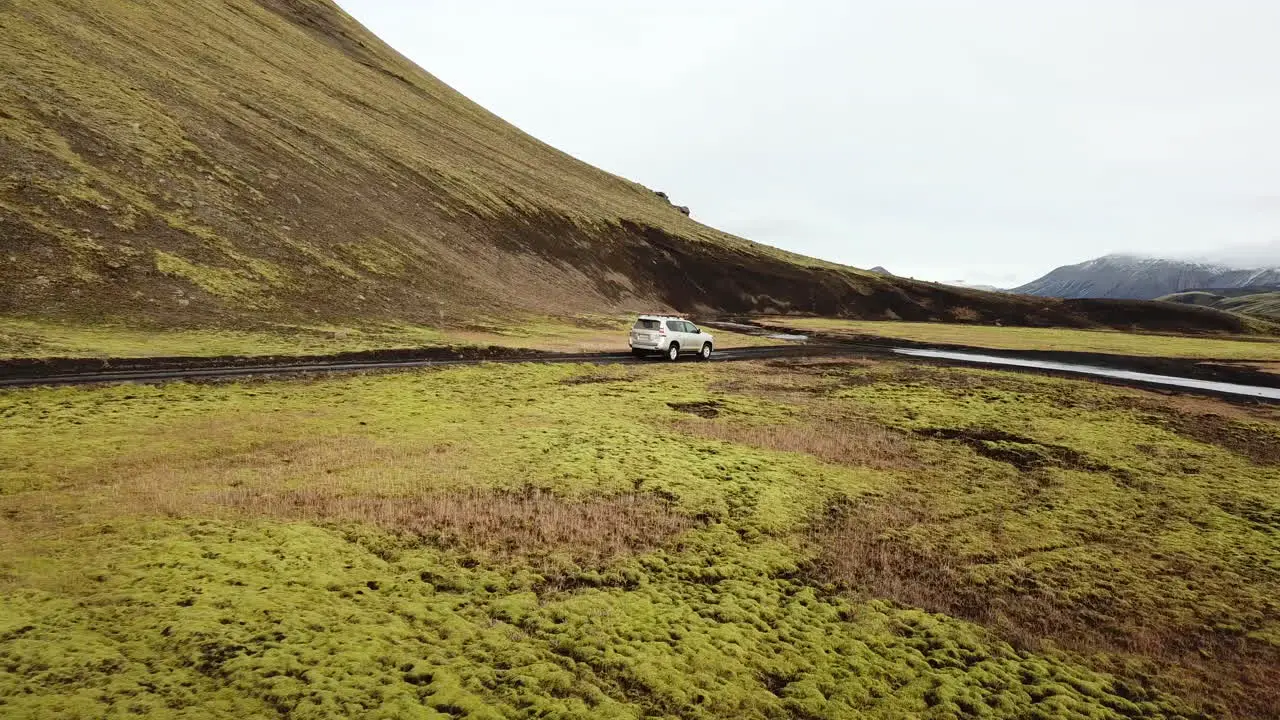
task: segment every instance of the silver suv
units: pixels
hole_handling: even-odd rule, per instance
[[[701,360],[709,359],[714,349],[714,337],[703,331],[692,323],[678,317],[658,315],[640,315],[634,324],[629,334],[629,345],[633,354],[639,357],[659,353],[672,361],[676,360],[681,353],[696,353]]]

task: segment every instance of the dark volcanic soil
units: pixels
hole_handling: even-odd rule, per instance
[[[430,360],[447,361],[475,361],[509,359],[535,359],[560,356],[562,354],[494,346],[487,348],[421,348],[393,349],[306,356],[217,356],[195,357],[99,358],[38,358],[0,359],[0,378],[40,378],[60,375],[139,371],[185,370],[246,367],[277,367],[284,371],[297,366],[348,363]]]

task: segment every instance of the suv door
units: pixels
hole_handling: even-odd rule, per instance
[[[688,345],[689,344],[683,321],[675,320],[667,320],[666,325],[671,337],[670,340],[676,342],[682,351],[687,351]]]
[[[686,342],[681,346],[687,348],[691,351],[698,351],[701,347],[703,339],[699,330],[693,323],[684,322],[686,337]]]
[[[684,324],[686,327],[686,342],[682,347],[687,348],[689,352],[696,353],[700,351],[705,339],[698,327],[692,323],[686,321]]]

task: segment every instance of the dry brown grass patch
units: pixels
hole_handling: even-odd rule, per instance
[[[780,369],[800,371],[820,372],[837,371],[849,369],[867,369],[884,365],[884,361],[872,358],[822,357],[814,358],[790,359],[773,360],[762,363],[763,367],[770,369]]]
[[[849,419],[838,421],[821,421],[801,424],[749,425],[727,422],[678,421],[673,425],[678,431],[704,438],[775,451],[804,453],[829,463],[887,470],[916,468],[918,464],[909,439],[900,433],[866,421]]]
[[[1267,404],[1249,404],[1193,395],[1165,394],[1142,390],[1131,390],[1133,397],[1126,402],[1126,406],[1139,410],[1158,413],[1173,413],[1187,415],[1216,415],[1235,420],[1250,421],[1280,421],[1280,407]]]
[[[1214,445],[1241,455],[1258,464],[1272,466],[1280,464],[1280,410],[1268,405],[1247,405],[1215,399],[1186,396],[1156,396],[1149,393],[1143,393],[1134,397],[1127,405],[1134,409],[1152,416],[1151,423],[1203,443]]]
[[[260,517],[293,521],[367,524],[432,545],[519,555],[566,554],[581,562],[594,562],[655,547],[693,522],[653,496],[640,494],[566,500],[541,489],[503,490],[473,487],[477,471],[465,452],[451,444],[384,444],[363,436],[345,435],[325,438],[270,442],[243,453],[213,454],[178,464],[167,458],[144,455],[109,471],[110,491],[97,499],[89,513],[104,515],[160,515],[174,517]]]
[[[1240,362],[1228,363],[1231,365],[1241,367],[1250,368],[1273,374],[1280,374],[1280,362]]]
[[[959,306],[961,307],[953,307],[948,309],[947,313],[955,320],[963,322],[976,322],[981,320],[981,314],[972,308]]]
[[[1269,466],[1280,465],[1280,432],[1256,425],[1235,421],[1216,415],[1182,415],[1169,418],[1169,427],[1178,433],[1204,443],[1218,446],[1244,456],[1256,464]]]
[[[960,564],[956,555],[943,552],[927,544],[912,541],[909,532],[912,527],[929,522],[929,515],[918,503],[906,498],[897,498],[891,501],[839,501],[830,505],[824,514],[811,524],[809,539],[819,550],[819,560],[816,566],[819,579],[878,598],[890,599],[902,604],[935,612],[946,612],[971,618],[973,614],[960,613],[957,606],[969,604],[957,595],[957,585],[960,581]]]
[[[871,597],[889,599],[904,605],[983,623],[1020,648],[1037,649],[1047,637],[1079,646],[1076,619],[1067,615],[1044,599],[1033,595],[1004,595],[970,585],[965,579],[966,557],[918,537],[913,539],[912,528],[937,521],[917,503],[908,498],[899,498],[862,503],[836,502],[812,524],[809,539],[820,550],[816,570],[819,579]]]
[[[652,550],[692,526],[693,521],[651,495],[635,494],[568,500],[542,490],[530,489],[518,492],[464,491],[428,493],[410,497],[346,496],[319,490],[300,490],[277,492],[234,488],[206,494],[195,501],[207,511],[222,509],[238,515],[320,523],[358,523],[370,525],[434,546],[468,550],[479,550],[502,555],[538,556],[563,553],[582,563],[602,562],[622,555]]]
[[[841,388],[867,384],[874,381],[874,375],[870,371],[881,365],[881,361],[862,358],[806,358],[802,359],[785,359],[737,364],[731,376],[713,383],[710,389],[787,402],[809,402],[816,396],[826,395]]]
[[[1157,664],[1160,682],[1178,695],[1206,700],[1238,717],[1273,717],[1280,708],[1280,688],[1273,680],[1280,675],[1280,651],[1270,644],[1232,633],[1183,624],[1174,619],[1156,616],[1132,617],[1128,611],[1060,595],[1027,567],[1011,586],[995,587],[972,583],[968,569],[993,558],[976,559],[912,531],[917,527],[939,522],[908,496],[872,501],[834,503],[811,524],[809,538],[819,557],[813,568],[815,582],[834,584],[849,591],[979,623],[1018,648],[1037,652],[1048,644],[1108,664],[1107,670],[1124,675],[1140,665],[1128,665],[1126,658],[1143,658]],[[1118,623],[1106,620],[1107,615],[1124,619]]]

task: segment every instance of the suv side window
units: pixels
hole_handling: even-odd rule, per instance
[[[699,333],[698,327],[693,324],[688,322],[684,322],[685,332],[693,334]]]
[[[674,332],[685,332],[684,325],[686,324],[681,321],[670,320],[666,323],[668,329]]]

